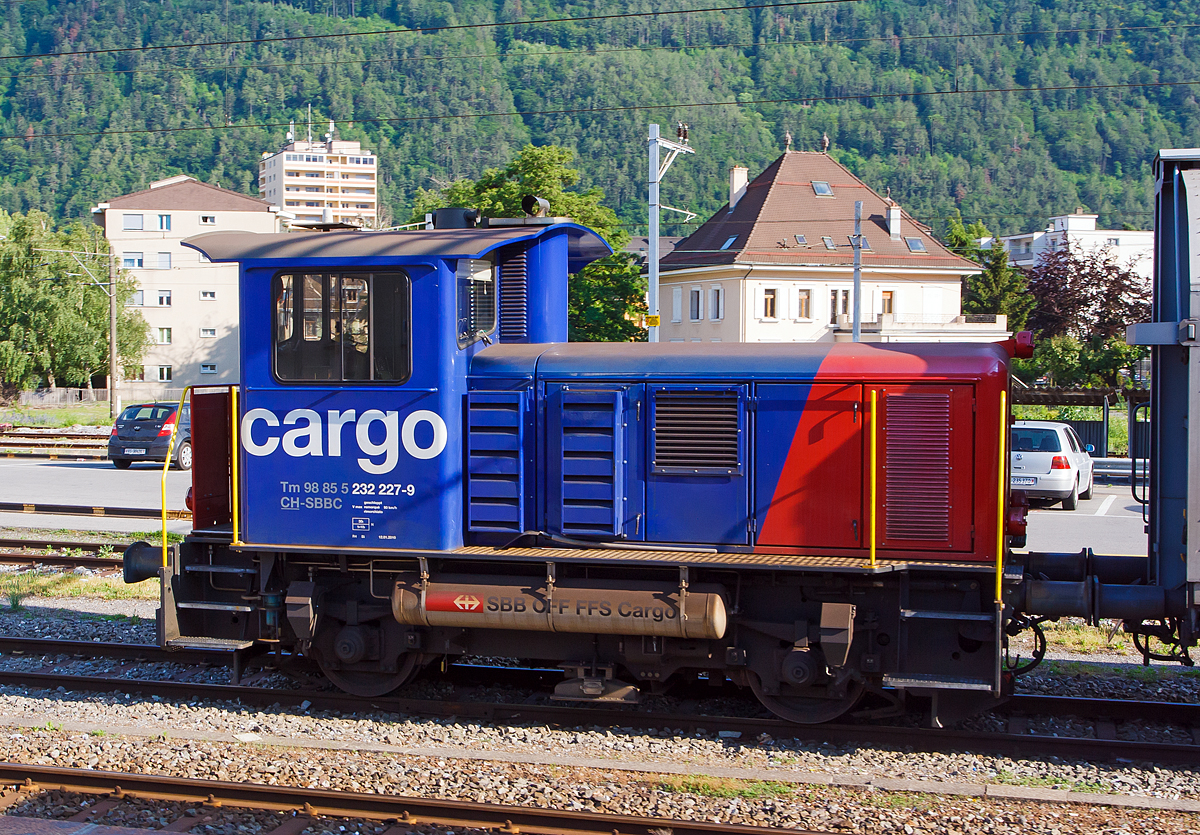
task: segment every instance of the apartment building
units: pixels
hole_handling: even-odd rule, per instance
[[[862,340],[878,342],[947,341],[995,341],[1007,338],[1006,316],[962,316],[961,309],[962,276],[980,272],[980,265],[954,254],[932,236],[930,228],[912,218],[892,199],[879,194],[826,153],[787,151],[751,182],[746,167],[730,169],[730,202],[660,260],[661,342],[781,342],[844,341],[852,339],[854,203],[862,201],[861,302]]]
[[[1087,251],[1106,250],[1119,265],[1127,266],[1147,281],[1151,280],[1153,264],[1153,230],[1116,230],[1096,229],[1098,215],[1085,212],[1083,208],[1077,208],[1073,214],[1052,217],[1044,230],[999,237],[1008,254],[1010,264],[1024,268],[1034,267],[1044,254],[1059,251],[1067,247],[1068,241]],[[983,238],[980,244],[985,247],[991,246],[992,238]]]
[[[124,271],[136,278],[138,289],[130,304],[138,308],[149,325],[152,344],[144,356],[144,365],[119,381],[124,402],[159,399],[189,385],[233,383],[239,380],[238,343],[238,264],[212,264],[195,250],[181,246],[183,239],[206,232],[220,231],[281,232],[280,209],[263,200],[200,182],[183,174],[151,183],[148,189],[115,198],[92,208],[94,222],[101,226]]]
[[[264,152],[259,167],[259,194],[266,201],[295,216],[295,223],[341,222],[371,228],[378,227],[378,158],[369,151],[362,149],[359,142],[334,139],[330,133],[324,141],[300,140],[290,140],[276,153]]]

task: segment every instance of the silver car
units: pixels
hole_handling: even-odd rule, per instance
[[[1064,510],[1075,510],[1080,499],[1090,499],[1093,491],[1093,463],[1089,454],[1095,448],[1082,442],[1072,427],[1064,423],[1045,421],[1017,421],[1011,426],[1010,453],[1010,484],[1012,489],[1019,489],[1031,498],[1061,500]]]

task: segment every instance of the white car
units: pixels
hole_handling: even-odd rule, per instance
[[[1082,442],[1072,427],[1064,423],[1045,421],[1017,421],[1011,426],[1010,447],[1010,485],[1012,489],[1019,489],[1031,498],[1061,500],[1064,510],[1075,510],[1080,499],[1090,499],[1093,491],[1093,463],[1089,453],[1095,448]]]

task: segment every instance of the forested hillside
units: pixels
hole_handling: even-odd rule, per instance
[[[311,103],[318,135],[333,117],[343,138],[359,139],[379,154],[385,202],[395,220],[406,221],[418,187],[432,188],[506,162],[525,143],[555,143],[574,149],[586,186],[599,185],[632,233],[644,222],[646,124],[688,122],[697,154],[675,165],[664,188],[664,202],[708,215],[726,201],[726,168],[743,163],[755,175],[782,150],[787,130],[799,149],[817,149],[825,132],[836,155],[862,177],[938,228],[955,209],[1001,233],[1029,228],[1079,205],[1100,213],[1103,226],[1149,227],[1150,161],[1158,147],[1200,146],[1199,85],[1120,87],[1200,80],[1200,5],[1167,0],[878,0],[652,15],[650,11],[731,5],[720,0],[594,0],[586,3],[543,0],[294,0],[288,3],[193,0],[31,0],[9,3],[0,31],[1,59],[0,86],[0,208],[20,212],[39,207],[62,219],[84,217],[95,203],[180,172],[253,194],[259,157],[281,145],[290,119],[302,124]],[[630,14],[603,20],[507,25],[533,19]],[[1088,87],[1034,93],[958,91]]]

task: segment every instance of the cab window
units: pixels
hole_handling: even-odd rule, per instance
[[[456,270],[457,296],[457,339],[459,347],[463,348],[489,335],[495,330],[497,313],[495,275],[490,261],[473,259],[459,259]]]
[[[285,273],[276,276],[273,283],[274,316],[273,335],[275,377],[282,381],[379,382],[393,383],[406,381],[411,374],[410,281],[403,272],[349,272],[345,273]]]

